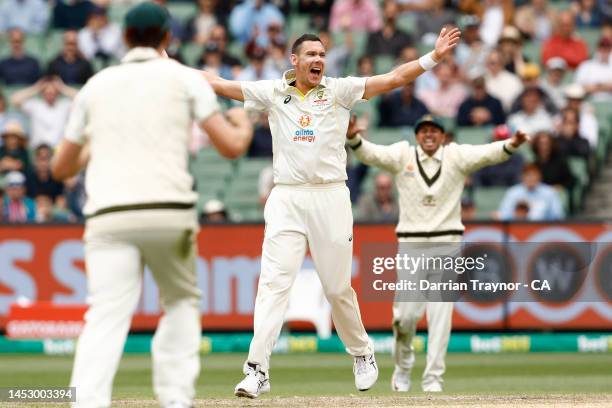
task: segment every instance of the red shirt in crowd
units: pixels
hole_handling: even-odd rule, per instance
[[[559,35],[552,35],[544,44],[542,50],[542,61],[544,66],[550,58],[556,57],[560,57],[565,60],[568,65],[571,69],[575,69],[580,63],[588,59],[589,53],[588,46],[584,40],[573,36],[569,38],[566,38]]]

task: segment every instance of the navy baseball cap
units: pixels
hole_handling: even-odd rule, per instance
[[[149,29],[158,29],[164,32],[168,31],[170,28],[170,14],[165,8],[155,3],[147,1],[148,2],[143,2],[131,8],[126,15],[124,21],[125,29],[134,29],[143,31]]]
[[[429,115],[425,115],[419,119],[415,125],[415,132],[416,134],[419,130],[421,126],[428,124],[432,125],[438,128],[443,132],[445,132],[444,126],[440,120],[432,115],[427,114]]]

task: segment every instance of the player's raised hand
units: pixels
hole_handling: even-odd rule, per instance
[[[349,121],[349,124],[346,135],[347,139],[352,139],[358,134],[366,130],[364,126],[361,125],[363,124],[358,123],[356,115],[352,115]]]
[[[516,148],[520,147],[523,143],[528,142],[531,140],[530,136],[526,133],[519,130],[513,135],[509,142],[512,147]]]
[[[435,48],[433,53],[433,57],[435,61],[439,61],[451,52],[456,47],[460,40],[461,36],[460,30],[456,27],[448,26],[444,26],[441,31],[439,36],[435,44]]]

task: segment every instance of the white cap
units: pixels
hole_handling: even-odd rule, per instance
[[[210,214],[220,212],[225,210],[224,204],[220,201],[216,199],[211,199],[205,203],[203,209],[205,214]]]
[[[574,84],[567,85],[564,89],[564,94],[567,98],[572,99],[584,99],[586,95],[585,89],[582,85],[574,83]]]
[[[567,68],[567,64],[565,60],[563,58],[559,57],[552,57],[554,58],[550,58],[546,64],[547,69],[553,69],[566,70]]]
[[[16,185],[20,185],[20,186],[24,185],[26,180],[25,176],[21,172],[17,171],[12,171],[8,173],[7,173],[5,177],[5,182],[7,187],[13,186]]]

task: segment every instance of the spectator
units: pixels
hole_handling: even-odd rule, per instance
[[[565,108],[561,114],[561,124],[557,136],[560,152],[565,155],[568,156],[580,157],[588,161],[590,153],[590,149],[588,141],[580,135],[579,130],[580,125],[579,120],[580,116],[577,110],[570,108]]]
[[[457,71],[456,66],[448,63],[440,63],[433,70],[439,82],[439,87],[435,90],[428,90],[417,92],[418,96],[425,104],[430,112],[435,115],[450,118],[454,118],[457,114],[460,105],[465,99],[467,95],[464,86],[456,81]]]
[[[471,184],[477,187],[508,186],[512,186],[519,183],[521,171],[523,167],[523,158],[521,154],[513,154],[507,161],[491,166],[485,167],[474,173],[471,178]],[[492,140],[493,142],[507,139],[511,137],[512,133],[507,125],[500,125],[494,128]]]
[[[343,31],[344,37],[344,42],[343,46],[335,46],[332,37],[327,29],[325,29],[319,32],[319,37],[326,51],[326,59],[325,68],[326,74],[330,77],[340,77],[344,74],[344,70],[353,52],[353,41],[351,31],[347,30]]]
[[[577,27],[582,28],[595,28],[600,27],[603,21],[603,16],[598,7],[596,0],[577,0],[572,3],[572,8],[575,15],[575,22]]]
[[[569,11],[561,11],[557,16],[555,23],[555,33],[549,39],[544,42],[542,49],[542,62],[546,64],[550,58],[557,57],[563,58],[571,69],[575,69],[579,64],[588,58],[588,47],[586,43],[575,35],[574,15]]]
[[[10,223],[16,223],[31,222],[35,220],[36,215],[35,204],[33,200],[25,196],[25,183],[26,179],[22,172],[12,171],[5,176],[6,192],[4,199],[3,206],[4,216],[2,218]]]
[[[540,42],[544,41],[550,37],[552,30],[552,25],[556,17],[554,10],[549,7],[547,0],[532,0],[528,3],[518,8],[514,18],[514,23],[524,37]]]
[[[198,9],[195,16],[191,17],[187,23],[185,33],[186,31],[185,38],[190,41],[200,45],[205,45],[208,41],[214,27],[222,21],[218,17],[215,11],[217,0],[198,0],[197,5]]]
[[[34,163],[33,168],[33,172],[27,175],[26,186],[28,197],[35,198],[40,195],[48,196],[54,201],[57,197],[63,193],[63,184],[56,181],[52,178],[50,169],[52,152],[48,145],[42,144],[37,147],[35,151]]]
[[[482,21],[480,27],[480,37],[485,44],[486,45],[491,48],[497,45],[499,39],[503,29],[506,18],[503,1],[501,0],[484,0],[484,8],[482,14]]]
[[[269,68],[280,73],[281,73],[293,68],[289,61],[287,57],[287,44],[274,41],[268,46],[268,56],[265,62]],[[327,70],[327,56],[326,58],[326,72]]]
[[[298,12],[302,14],[309,15],[311,18],[311,25],[315,30],[320,32],[327,29],[329,25],[329,18],[334,0],[299,0],[298,5]]]
[[[17,29],[13,29],[9,31],[9,40],[11,51],[10,56],[0,60],[0,82],[4,82],[7,85],[25,85],[34,83],[41,77],[41,71],[38,61],[33,57],[26,54],[24,48],[24,36],[23,32]]]
[[[233,72],[232,67],[224,63],[222,54],[217,44],[213,42],[210,42],[205,45],[203,54],[200,56],[198,64],[199,68],[215,74],[225,79],[232,80],[233,78]]]
[[[82,54],[78,48],[78,35],[76,31],[72,30],[66,30],[63,35],[63,48],[60,54],[49,63],[47,74],[60,77],[63,82],[67,84],[74,84],[83,85],[93,74],[93,69],[90,63]]]
[[[517,28],[513,26],[505,26],[499,41],[498,48],[504,65],[504,69],[515,74],[520,74],[528,60],[523,56],[522,49],[522,40],[521,35]]]
[[[53,148],[57,146],[64,135],[64,130],[70,111],[72,100],[77,95],[77,90],[67,86],[57,77],[47,76],[32,86],[16,92],[11,99],[12,104],[29,118],[31,126],[31,134],[30,147],[35,148],[42,144],[47,144]]]
[[[377,0],[336,0],[332,7],[330,21],[330,31],[335,32],[340,31],[347,27],[354,31],[360,31],[375,32],[381,30],[383,25],[380,8]]]
[[[415,86],[414,82],[410,82],[402,88],[383,95],[380,100],[378,107],[379,115],[379,126],[386,127],[414,126],[419,119],[430,112],[422,101],[415,96],[414,91]]]
[[[227,33],[225,27],[220,25],[216,25],[212,30],[209,39],[209,43],[217,45],[221,54],[222,63],[231,67],[232,69],[232,75],[235,79],[239,73],[242,68],[241,61],[236,57],[232,55],[227,52],[227,46],[228,42]]]
[[[555,189],[541,182],[542,176],[537,166],[533,164],[529,164],[524,167],[522,177],[522,183],[514,186],[509,189],[504,196],[500,205],[499,213],[502,220],[513,220],[515,215],[515,210],[519,203],[525,202],[529,209],[527,219],[531,221],[556,221],[562,219],[564,215],[563,207],[559,195]]]
[[[7,112],[7,102],[5,96],[0,91],[0,132],[8,122],[18,122],[22,124],[25,123],[25,118],[20,113],[16,112]],[[3,144],[0,140],[0,146]]]
[[[18,29],[23,32],[29,34],[42,34],[48,27],[50,15],[48,4],[42,0],[4,0],[0,5],[0,33],[5,32],[11,29]]]
[[[528,221],[529,214],[530,208],[529,203],[525,201],[519,201],[516,205],[514,210],[514,214],[513,217],[514,221]]]
[[[586,94],[583,87],[577,84],[572,84],[565,87],[564,94],[567,102],[566,107],[577,111],[580,113],[579,124],[579,134],[586,139],[587,139],[592,150],[597,148],[599,133],[599,124],[591,106],[584,101]]]
[[[220,200],[212,199],[207,201],[204,205],[203,211],[201,215],[200,222],[203,223],[223,223],[228,221],[228,214],[226,209],[224,205]]]
[[[240,4],[235,6],[230,15],[229,22],[229,27],[231,32],[235,39],[244,44],[253,38],[257,38],[257,45],[261,47],[267,46],[267,28],[270,23],[274,21],[284,24],[284,17],[278,8],[274,4],[267,3],[263,0],[247,0]]]
[[[53,13],[53,28],[58,29],[79,30],[85,26],[89,15],[95,4],[88,0],[57,0],[54,2]]]
[[[468,197],[464,197],[461,201],[461,218],[462,222],[469,221],[473,221],[476,217],[476,207],[474,201]]]
[[[567,163],[567,158],[559,151],[554,139],[548,131],[537,133],[532,143],[532,148],[535,155],[535,160],[534,164],[538,167],[542,175],[542,180],[545,184],[563,187],[570,193],[575,183],[575,179]]]
[[[486,63],[487,71],[485,76],[486,90],[492,96],[500,100],[506,112],[510,110],[512,103],[521,92],[523,88],[521,82],[517,76],[505,70],[504,69],[500,53],[496,50],[489,52]]]
[[[359,199],[358,208],[361,219],[369,221],[386,222],[397,222],[399,214],[399,208],[393,194],[393,179],[389,174],[382,172],[375,177],[375,189],[373,193],[363,196]]]
[[[358,59],[357,64],[357,72],[356,76],[361,77],[369,77],[375,75],[374,68],[374,62],[372,57],[368,55],[363,55]]]
[[[543,93],[538,87],[531,87],[526,89],[521,98],[521,110],[509,116],[508,120],[508,124],[512,130],[518,129],[529,134],[534,134],[538,132],[552,129],[553,125],[552,117],[544,108],[542,100],[543,98]]]
[[[416,25],[416,31],[415,33],[418,41],[430,45],[434,44],[443,26],[451,24],[454,25],[456,18],[455,12],[445,7],[446,0],[430,0],[430,9],[417,14]]]
[[[487,93],[486,88],[485,79],[483,75],[479,75],[471,80],[471,95],[465,99],[459,107],[457,118],[457,126],[472,126],[499,125],[505,123],[505,114],[501,102],[496,98]]]
[[[547,73],[545,78],[540,85],[544,91],[549,96],[557,111],[563,108],[566,102],[564,94],[564,86],[563,82],[567,67],[566,61],[559,57],[555,57],[550,59],[549,59],[546,65]]]
[[[122,37],[121,29],[117,23],[110,22],[108,17],[106,8],[95,5],[91,9],[87,21],[86,26],[79,31],[78,36],[78,47],[86,58],[91,61],[95,58],[99,58],[107,65],[112,58],[120,59],[123,56],[125,48]]]
[[[522,106],[522,99],[527,89],[536,88],[540,91],[540,93],[542,104],[545,110],[552,115],[558,112],[558,110],[554,102],[551,98],[540,85],[540,69],[536,64],[530,63],[526,63],[523,68],[520,74],[523,90],[512,104],[510,112],[515,113],[521,110]]]
[[[266,53],[264,49],[256,47],[256,48],[252,50],[249,56],[249,65],[242,70],[236,79],[240,81],[245,81],[268,80],[281,78],[281,73],[270,67],[265,65]]]
[[[42,194],[36,196],[34,200],[35,202],[36,212],[35,223],[57,223],[59,222],[64,223],[72,221],[69,213],[61,208],[55,208],[53,199],[47,195]]]
[[[12,171],[16,171],[27,174],[30,170],[30,159],[29,154],[26,148],[27,142],[27,136],[20,123],[15,121],[10,121],[6,123],[2,133],[2,139],[3,143],[0,147],[0,173],[5,174]]]
[[[266,112],[261,114],[255,127],[253,137],[247,153],[247,157],[272,157],[273,150],[272,137],[269,126],[268,114]]]
[[[580,64],[576,72],[575,80],[578,84],[583,85],[587,93],[591,96],[594,101],[607,102],[612,102],[612,61],[611,57],[612,43],[612,38],[603,37],[599,40],[597,49],[593,58]]]
[[[479,31],[480,21],[476,15],[467,15],[462,17],[461,22],[463,26],[462,41],[457,45],[455,54],[457,61],[461,68],[462,76],[466,78],[472,77],[484,70],[487,56],[487,49],[481,40]]]
[[[396,21],[398,13],[398,7],[397,0],[385,0],[383,4],[383,17],[384,23],[382,29],[371,33],[368,36],[366,51],[367,54],[375,57],[381,55],[394,56],[398,55],[404,47],[412,45],[412,40],[410,35],[397,28]]]

